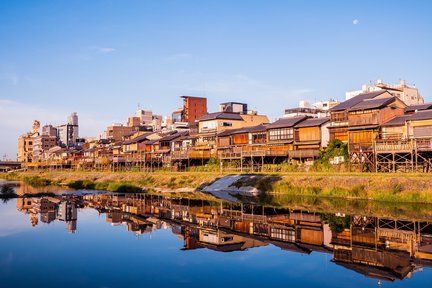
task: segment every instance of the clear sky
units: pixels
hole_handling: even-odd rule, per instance
[[[79,112],[80,136],[95,136],[112,122],[125,122],[128,116],[134,114],[138,104],[159,114],[168,115],[182,104],[180,95],[208,96],[209,111],[216,111],[218,103],[226,101],[241,101],[273,119],[282,115],[285,108],[297,106],[300,99],[311,100],[344,99],[345,91],[360,89],[362,84],[382,78],[386,83],[395,83],[402,79],[417,86],[427,102],[432,100],[432,36],[432,1],[281,1],[228,0],[164,1],[127,0],[79,1],[54,0],[50,1],[15,1],[1,0],[0,6],[0,153],[15,159],[18,135],[30,130],[34,118],[43,124],[62,125],[71,112]]]

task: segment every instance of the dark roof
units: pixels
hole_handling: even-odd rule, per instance
[[[209,113],[198,119],[200,121],[213,120],[218,119],[237,120],[243,120],[239,113],[220,112],[216,112],[212,113]]]
[[[320,118],[310,118],[305,120],[301,122],[294,127],[298,128],[307,127],[320,126],[324,124],[325,123],[330,121],[330,117],[324,117]]]
[[[145,140],[148,136],[152,134],[153,133],[145,133],[145,134],[138,136],[132,139],[128,140],[122,143],[125,145],[139,142],[140,142]]]
[[[217,135],[220,137],[222,137],[237,134],[246,133],[250,133],[257,132],[266,131],[266,125],[262,124],[260,124],[260,125],[248,127],[239,128],[235,129],[229,129],[222,132]]]
[[[160,141],[171,141],[175,139],[180,137],[185,136],[190,132],[187,131],[182,131],[184,132],[180,132],[174,133],[170,135],[165,136],[157,140]]]
[[[409,106],[405,108],[405,112],[407,113],[412,112],[425,110],[432,109],[432,103],[423,103],[425,104],[413,105]]]
[[[208,99],[206,97],[192,96],[180,96],[180,98],[189,98],[204,99]]]
[[[421,120],[432,119],[432,110],[423,110],[425,111],[420,111],[416,113],[411,115],[411,117],[407,120],[411,121],[416,120]]]
[[[383,127],[396,126],[401,126],[405,124],[405,121],[409,119],[412,115],[404,115],[402,116],[396,117],[391,120],[386,122],[387,123],[382,124]]]
[[[366,99],[355,105],[351,107],[348,111],[352,112],[353,111],[377,109],[384,107],[389,104],[394,102],[396,99],[395,95],[391,97],[382,98],[374,99]]]
[[[330,111],[340,111],[348,109],[356,105],[362,101],[367,99],[371,99],[376,97],[382,94],[387,92],[388,94],[388,91],[384,90],[379,90],[381,91],[377,91],[368,93],[363,93],[349,99],[341,103],[330,109]]]
[[[294,117],[291,117],[281,118],[278,120],[274,122],[267,125],[267,129],[281,128],[286,127],[292,127],[301,122],[309,118],[310,117],[304,116],[298,116]]]

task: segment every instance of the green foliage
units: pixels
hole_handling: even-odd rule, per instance
[[[16,194],[14,188],[12,186],[5,184],[7,185],[3,185],[0,190],[0,197],[4,199],[13,198],[17,195]]]
[[[328,171],[332,169],[332,166],[329,161],[335,157],[343,156],[346,161],[349,157],[348,148],[348,144],[344,143],[341,141],[337,139],[336,139],[329,142],[327,147],[319,152],[318,158],[314,163],[314,167],[313,167],[315,171]]]
[[[339,217],[334,214],[324,213],[322,215],[321,213],[321,218],[325,223],[329,224],[331,230],[335,233],[340,233],[344,231],[344,229],[349,228],[350,226],[350,220],[349,216]]]
[[[402,192],[402,187],[400,183],[395,183],[392,188],[392,192],[393,194],[397,194],[401,192]]]
[[[94,189],[97,190],[107,190],[109,183],[105,182],[98,182],[96,183],[95,184],[95,185]]]
[[[139,193],[143,192],[141,188],[132,184],[124,182],[114,182],[108,184],[107,190],[113,192],[132,193]]]
[[[32,186],[37,187],[49,186],[49,185],[53,184],[51,180],[43,178],[39,176],[25,176],[23,179],[24,182]]]
[[[357,198],[367,198],[367,194],[365,190],[365,186],[363,185],[356,185],[351,188],[351,196]]]
[[[96,184],[93,182],[89,180],[76,180],[78,181],[73,181],[69,183],[68,182],[68,187],[75,189],[88,189],[92,190],[95,189]]]

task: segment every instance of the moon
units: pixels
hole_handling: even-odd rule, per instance
[[[358,19],[354,19],[353,21],[353,25],[355,25],[359,24],[359,20]]]

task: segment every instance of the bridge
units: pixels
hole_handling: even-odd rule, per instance
[[[12,161],[0,161],[0,172],[5,172],[14,170],[21,169],[22,166],[20,162]]]

